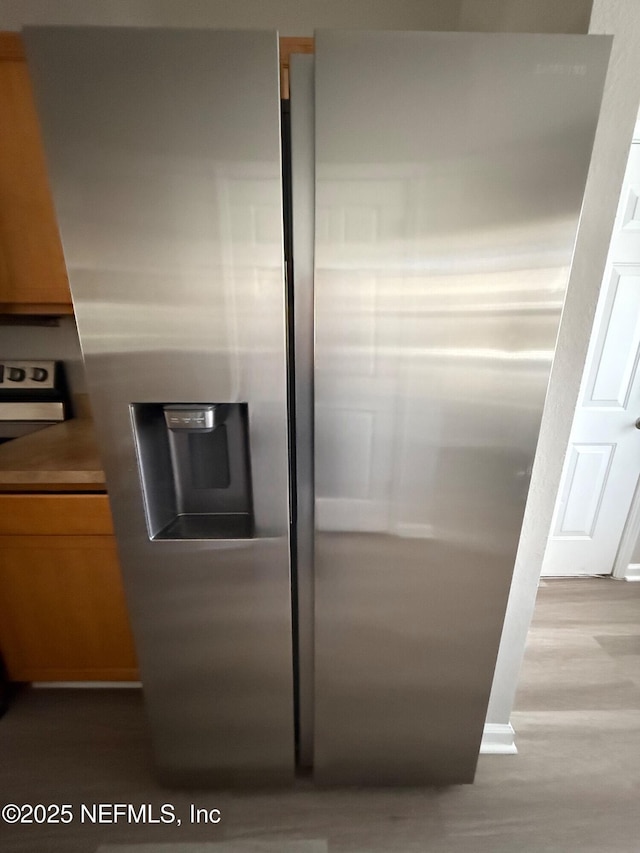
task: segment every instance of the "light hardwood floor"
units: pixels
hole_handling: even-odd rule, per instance
[[[331,853],[548,853],[638,853],[640,849],[640,585],[604,579],[545,581],[540,590],[513,719],[520,754],[513,756],[481,756],[474,785],[440,789],[316,791],[303,780],[291,791],[243,794],[165,791],[154,783],[141,699],[137,691],[25,691],[0,722],[0,802],[25,803],[96,803],[171,803],[184,819],[181,826],[91,825],[76,820],[68,826],[0,826],[0,849],[5,853],[93,853],[100,845],[205,842],[227,842],[218,852],[260,849],[296,853],[291,841],[315,841]],[[186,819],[190,802],[202,808],[219,808],[223,818],[218,826],[191,826]],[[272,842],[268,847],[246,846],[251,842]],[[171,847],[158,847],[158,853],[172,853]],[[150,853],[155,847],[141,847],[139,853]],[[301,844],[299,853],[316,847]]]

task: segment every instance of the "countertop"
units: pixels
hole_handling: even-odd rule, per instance
[[[91,418],[81,417],[63,422],[0,445],[0,491],[106,491],[105,478],[100,459]]]

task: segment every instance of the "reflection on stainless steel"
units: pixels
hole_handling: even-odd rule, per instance
[[[313,300],[314,186],[313,101],[313,56],[291,56],[290,73],[291,146],[295,328],[296,471],[297,491],[297,565],[299,733],[299,762],[304,767],[311,767],[313,762],[313,632],[314,614],[313,591],[313,540],[314,532],[313,509],[314,492],[313,473],[313,348],[314,310]]]
[[[191,784],[290,778],[293,773],[293,706],[289,550],[285,342],[277,39],[275,33],[158,30],[34,28],[26,31],[27,52],[43,126],[53,188],[106,474],[159,768],[167,780]],[[253,538],[150,541],[147,531],[130,419],[130,404],[235,403],[247,404],[255,529]]]
[[[593,37],[350,32],[318,34],[316,41],[315,438],[315,776],[322,782],[390,783],[465,782],[473,778],[551,362],[606,72],[610,40]]]

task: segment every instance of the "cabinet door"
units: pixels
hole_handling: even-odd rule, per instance
[[[111,681],[137,679],[136,659],[121,582],[114,536],[94,535],[90,536],[0,536],[0,646],[10,678],[17,681],[79,681],[92,680]]]
[[[61,245],[47,177],[45,161],[31,87],[21,41],[17,34],[0,32],[0,313],[72,313],[71,299]]]

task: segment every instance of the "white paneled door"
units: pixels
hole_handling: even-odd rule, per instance
[[[640,373],[638,366],[640,351],[640,143],[632,144],[622,191],[578,403],[542,571],[545,576],[595,575],[611,573],[640,473],[640,430],[634,425],[640,416]]]

